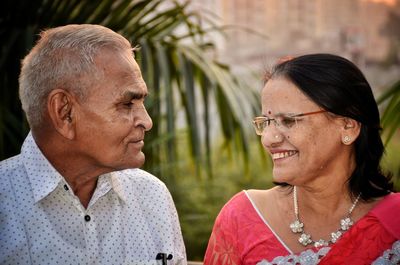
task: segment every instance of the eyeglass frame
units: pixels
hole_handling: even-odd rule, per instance
[[[273,121],[276,128],[277,128],[278,122],[276,119],[277,118],[270,118],[263,116],[258,116],[254,118],[252,122],[257,135],[261,136],[263,133],[265,128],[269,126],[270,126],[271,121]],[[321,110],[317,111],[303,113],[295,114],[287,116],[287,118],[294,118],[307,116],[317,114],[324,113],[328,111],[326,110]],[[260,133],[256,124],[256,120],[263,120],[263,123],[267,122],[267,126],[264,126],[262,131]]]

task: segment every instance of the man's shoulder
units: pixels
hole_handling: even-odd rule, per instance
[[[0,195],[1,201],[0,199],[0,204],[5,205],[9,205],[11,201],[15,200],[16,196],[20,196],[20,190],[22,185],[18,185],[24,181],[25,171],[24,165],[21,160],[19,155],[12,157],[7,159],[0,162]]]
[[[23,168],[23,164],[20,158],[21,158],[21,155],[20,154],[9,158],[2,161],[0,161],[0,178],[4,178],[4,177],[9,175],[9,174],[14,172]]]
[[[159,179],[157,177],[146,171],[138,168],[134,168],[136,169],[127,169],[119,171],[117,171],[112,173],[119,176],[126,181],[136,183],[146,183],[156,185],[164,185],[164,183]]]
[[[157,200],[160,203],[164,203],[170,199],[170,193],[165,184],[159,179],[150,173],[146,171],[139,169],[128,169],[112,173],[113,183],[115,183],[115,188],[124,190],[124,194],[126,195],[126,199],[131,200],[136,200],[140,201],[145,204],[150,202],[154,204]]]
[[[140,191],[149,190],[159,191],[163,190],[166,191],[167,189],[166,185],[159,179],[150,173],[144,170],[136,168],[137,169],[127,169],[120,171],[112,172],[113,176],[117,178],[123,185],[123,186]]]

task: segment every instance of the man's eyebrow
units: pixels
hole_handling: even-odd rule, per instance
[[[122,94],[121,98],[125,100],[129,100],[142,99],[144,98],[149,94],[145,93],[137,92],[130,91],[126,91]]]

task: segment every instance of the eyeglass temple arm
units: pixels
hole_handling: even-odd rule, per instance
[[[310,112],[298,114],[291,116],[294,117],[299,117],[311,115],[320,113],[327,112],[326,110],[320,110],[318,111]]]

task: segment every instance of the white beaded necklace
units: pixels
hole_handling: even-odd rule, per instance
[[[332,232],[330,240],[318,239],[320,240],[315,241],[310,237],[312,236],[304,231],[304,224],[300,221],[299,216],[298,204],[297,199],[297,190],[295,185],[293,191],[294,209],[296,220],[290,224],[290,228],[294,234],[301,233],[300,238],[299,236],[298,242],[304,246],[307,246],[313,243],[315,247],[327,246],[332,243],[334,243],[353,225],[353,221],[351,218],[351,214],[360,199],[361,193],[358,196],[350,208],[347,215],[342,219],[340,221],[340,228],[334,232]]]

